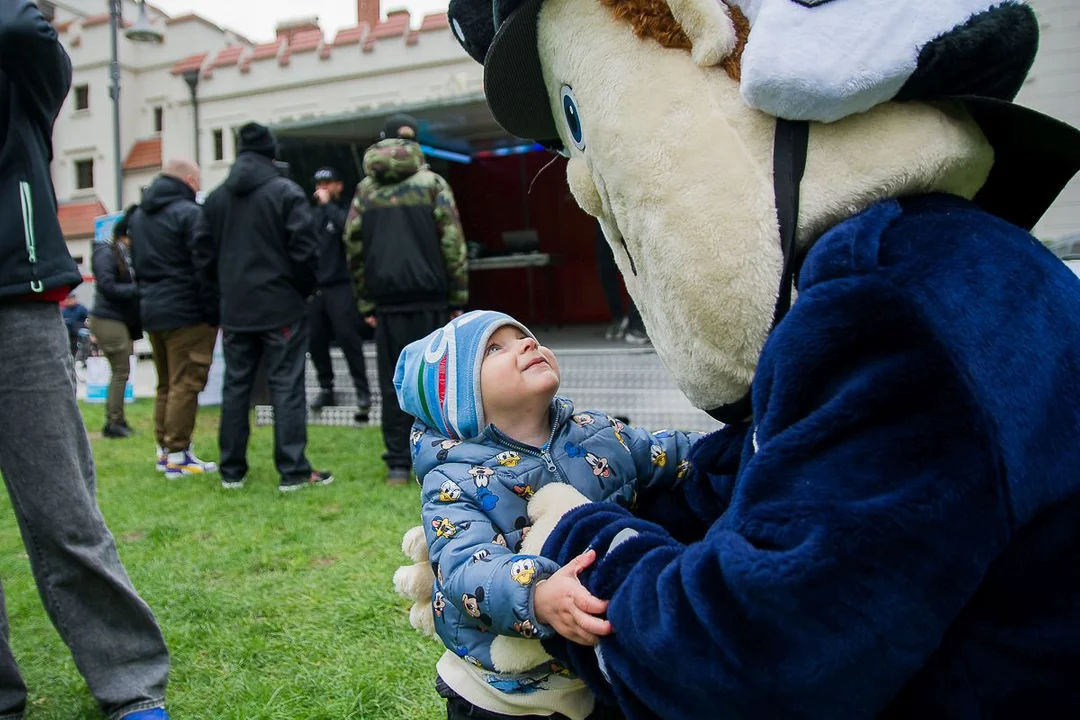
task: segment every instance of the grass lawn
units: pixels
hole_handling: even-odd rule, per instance
[[[128,421],[139,435],[119,442],[94,438],[99,502],[133,583],[157,615],[173,658],[167,705],[174,719],[434,719],[446,714],[433,688],[434,666],[442,645],[415,632],[408,624],[408,604],[394,593],[390,579],[395,568],[406,561],[399,548],[403,531],[419,522],[418,487],[387,487],[379,428],[310,427],[308,455],[317,468],[334,471],[333,485],[280,494],[272,461],[272,428],[254,428],[249,453],[251,472],[244,490],[223,491],[216,475],[168,482],[155,471],[150,401],[128,405]],[[102,717],[41,605],[6,493],[0,501],[0,570],[11,629],[11,643],[30,691],[28,718],[36,720],[98,719]],[[202,410],[196,434],[200,456],[216,461],[217,411]],[[88,428],[96,438],[102,424],[103,407],[83,406]]]

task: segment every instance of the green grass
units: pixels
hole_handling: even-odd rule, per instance
[[[400,550],[401,534],[420,519],[417,486],[387,487],[378,428],[309,427],[308,456],[316,467],[334,471],[334,484],[281,495],[272,464],[272,428],[254,428],[249,453],[251,471],[244,490],[222,491],[217,476],[168,482],[155,471],[150,402],[128,405],[127,417],[139,435],[124,441],[94,440],[99,502],[129,575],[158,618],[173,657],[167,705],[174,719],[422,719],[444,717],[443,705],[433,690],[434,666],[442,646],[409,627],[407,603],[394,593],[390,579],[395,568],[406,561]],[[102,717],[41,605],[7,495],[0,499],[0,564],[14,650],[30,692],[27,718],[65,720]],[[216,460],[217,412],[202,410],[196,434],[201,456]],[[103,407],[83,407],[90,432],[101,430]]]

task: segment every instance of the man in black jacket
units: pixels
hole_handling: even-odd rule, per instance
[[[122,565],[95,498],[96,481],[90,445],[76,400],[72,359],[58,304],[82,278],[69,253],[59,225],[50,172],[52,128],[71,83],[71,65],[54,29],[30,0],[0,0],[0,358],[0,463],[36,583],[46,609],[97,701],[111,720],[161,719],[169,665],[168,651],[151,611],[136,593]],[[26,690],[7,640],[7,622],[0,633],[0,717],[22,717],[26,703]]]
[[[226,369],[224,382],[220,434],[222,487],[242,488],[248,468],[246,453],[250,433],[249,404],[257,372],[264,354],[274,414],[275,460],[280,477],[279,489],[285,493],[309,485],[324,485],[333,481],[331,473],[314,470],[306,458],[306,402],[304,385],[308,339],[307,300],[315,290],[318,253],[313,216],[302,188],[284,176],[274,161],[277,146],[268,128],[251,122],[239,130],[239,155],[226,180],[207,197],[196,235],[196,262],[208,287],[220,288],[220,313]]]
[[[134,205],[114,224],[111,242],[101,242],[95,247],[92,257],[92,268],[95,279],[94,305],[90,313],[90,327],[100,348],[110,364],[111,373],[106,400],[106,422],[102,433],[104,437],[114,439],[129,437],[134,432],[126,422],[124,410],[125,394],[130,372],[130,361],[133,351],[133,341],[142,336],[136,287],[131,269],[130,254],[129,219]]]
[[[149,332],[157,378],[157,388],[154,418],[157,447],[157,470],[171,479],[217,471],[215,463],[200,460],[193,452],[192,439],[198,408],[198,397],[206,385],[217,336],[217,297],[215,289],[204,284],[194,265],[194,238],[201,211],[194,198],[200,186],[199,167],[187,160],[172,159],[146,191],[139,206],[131,218],[132,252],[137,281],[143,327]]]
[[[316,369],[321,392],[311,408],[318,409],[335,404],[334,376],[330,353],[330,339],[335,337],[344,356],[354,383],[358,410],[356,418],[358,422],[367,422],[370,406],[370,393],[360,332],[362,323],[348,270],[342,236],[349,207],[341,202],[344,186],[336,170],[325,166],[315,173],[317,207],[315,213],[320,259],[317,275],[318,286],[310,308],[311,326],[310,355]]]

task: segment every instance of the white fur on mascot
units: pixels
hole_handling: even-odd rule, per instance
[[[465,50],[485,66],[485,92],[500,125],[566,155],[568,184],[581,207],[600,221],[658,353],[692,402],[729,424],[695,446],[692,472],[675,492],[635,510],[538,495],[529,512],[540,553],[564,565],[590,547],[599,558],[580,578],[595,596],[608,600],[613,633],[593,649],[549,640],[543,645],[628,718],[1080,717],[1080,281],[1028,232],[1080,166],[1080,132],[1011,103],[1034,59],[1039,26],[1026,4],[964,0],[452,0],[451,26]],[[420,546],[406,549],[421,563],[398,574],[398,588],[420,600],[413,622],[426,625],[432,578]]]

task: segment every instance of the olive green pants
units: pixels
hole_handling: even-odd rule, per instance
[[[91,315],[90,328],[96,339],[99,347],[111,365],[111,379],[107,390],[106,417],[107,424],[125,424],[124,405],[124,394],[130,371],[130,357],[133,351],[133,345],[128,328],[123,322]]]

